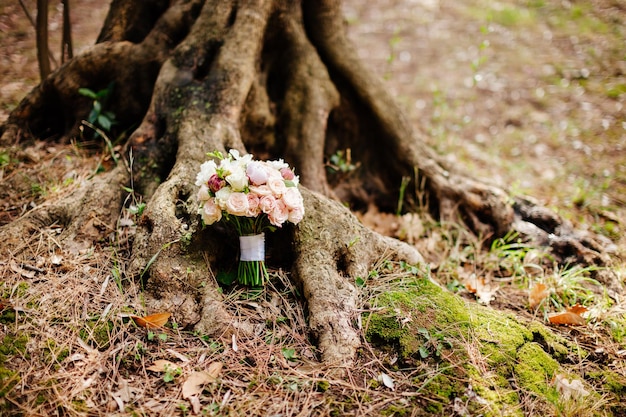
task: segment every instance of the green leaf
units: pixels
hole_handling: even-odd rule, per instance
[[[224,159],[224,158],[223,154],[219,151],[208,152],[207,155],[208,157],[212,157],[216,158],[220,160]]]
[[[79,88],[78,92],[82,95],[93,99],[97,99],[98,98],[95,92],[91,90],[88,88]]]
[[[281,351],[285,359],[286,359],[290,361],[295,361],[297,358],[296,354],[295,349],[291,348],[282,348]]]
[[[105,131],[109,131],[111,129],[112,123],[110,119],[104,115],[100,114],[97,119],[98,123]]]
[[[425,346],[421,346],[418,351],[419,351],[420,357],[423,359],[427,358],[429,355],[430,354],[428,350]]]
[[[366,282],[365,281],[362,277],[357,277],[355,280],[355,282],[356,286],[361,288],[365,286]]]
[[[88,122],[92,124],[94,124],[96,121],[98,117],[99,113],[94,109],[92,109],[87,119]]]

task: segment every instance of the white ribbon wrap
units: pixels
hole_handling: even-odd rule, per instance
[[[264,233],[259,234],[251,236],[239,236],[240,244],[240,261],[265,261],[265,248]]]

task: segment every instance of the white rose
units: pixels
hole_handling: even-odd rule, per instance
[[[216,204],[223,210],[227,209],[226,208],[226,203],[232,191],[229,187],[223,187],[222,189],[218,190],[215,194]]]
[[[212,160],[203,163],[200,168],[200,172],[197,174],[195,186],[201,186],[202,184],[206,184],[211,177],[216,173],[217,164]]]
[[[245,193],[237,192],[232,192],[226,202],[226,209],[228,213],[237,216],[245,216],[247,213],[249,205],[248,202],[248,198]]]
[[[225,179],[231,186],[234,191],[243,191],[248,185],[248,178],[245,172],[241,167],[236,167],[238,168],[232,170],[230,174],[225,177]]]
[[[280,160],[271,161],[267,161],[268,166],[269,165],[276,170],[279,171],[284,168],[288,168],[290,166],[286,163],[285,163],[283,159],[278,159]]]

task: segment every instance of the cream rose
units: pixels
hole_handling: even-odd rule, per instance
[[[272,213],[277,202],[276,198],[270,195],[266,196],[262,196],[260,199],[259,206],[262,212],[266,214],[268,214]]]
[[[296,208],[289,211],[288,221],[294,224],[296,224],[300,222],[303,218],[304,214],[304,208]]]
[[[245,216],[249,207],[247,194],[238,192],[231,193],[226,201],[226,209],[228,213],[237,216]]]
[[[272,193],[276,198],[280,198],[286,190],[287,188],[281,175],[273,175],[268,179],[267,184]]]
[[[272,195],[272,191],[270,189],[267,185],[261,185],[259,186],[250,186],[249,188],[250,192],[255,194],[259,196],[259,197]]]
[[[282,196],[282,201],[284,202],[288,209],[292,210],[297,208],[301,208],[303,205],[303,200],[302,196],[300,192],[297,188],[293,187],[286,187],[286,189]]]
[[[208,187],[206,185],[202,185],[199,190],[197,196],[198,201],[203,202],[209,200],[211,197],[209,193]]]
[[[222,212],[220,208],[215,204],[215,199],[211,198],[205,202],[201,212],[201,214],[203,221],[206,225],[210,225],[214,223],[219,221],[222,217]]]

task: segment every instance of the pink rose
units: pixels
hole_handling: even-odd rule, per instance
[[[222,216],[222,212],[220,208],[216,205],[214,197],[206,200],[203,207],[201,214],[203,220],[206,225],[210,225],[220,220]]]
[[[261,197],[259,202],[259,206],[262,212],[269,215],[269,214],[273,212],[274,209],[277,202],[276,198],[270,195],[266,196]]]
[[[302,219],[304,214],[304,208],[296,208],[289,211],[288,221],[294,224],[295,224],[299,223]]]
[[[268,171],[266,166],[260,162],[254,161],[249,163],[247,167],[246,172],[251,184],[257,186],[262,185],[266,183],[268,179]]]
[[[248,217],[256,217],[259,213],[260,215],[260,200],[259,196],[253,193],[249,193],[247,194],[248,202],[248,209],[246,213],[247,218]]]
[[[280,168],[280,172],[284,180],[293,180],[295,177],[295,175],[291,169],[286,167],[281,169]]]
[[[284,193],[283,192],[282,200],[288,208],[288,209],[292,210],[297,208],[301,208],[303,205],[303,199],[301,194],[297,188],[293,187],[287,187]]]
[[[226,209],[228,213],[237,216],[245,216],[247,212],[249,206],[248,202],[248,198],[246,194],[242,192],[232,192],[229,196],[226,202]]]
[[[271,224],[278,227],[282,227],[283,223],[288,220],[289,215],[289,211],[285,204],[280,200],[276,200],[276,203],[271,213],[268,213],[268,217]]]

